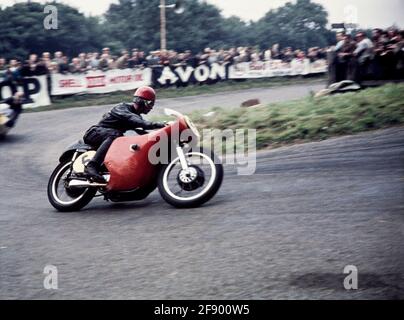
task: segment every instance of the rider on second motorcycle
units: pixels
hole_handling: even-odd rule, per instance
[[[144,120],[141,115],[149,113],[153,108],[156,97],[155,91],[150,87],[144,86],[139,88],[135,91],[132,103],[121,103],[112,108],[109,112],[106,113],[98,124],[93,126],[88,129],[83,138],[84,142],[97,149],[96,153],[92,160],[88,163],[85,169],[85,174],[91,182],[105,183],[105,179],[99,173],[100,168],[103,163],[108,150],[111,145],[116,138],[123,136],[125,131],[134,130],[139,133],[136,129],[140,128],[146,130],[163,128],[165,125],[164,123],[152,122]]]
[[[24,93],[20,92],[16,92],[13,96],[1,101],[0,102],[1,103],[7,104],[9,105],[9,109],[5,110],[5,114],[9,119],[5,125],[5,126],[10,128],[14,127],[15,124],[18,118],[19,117],[23,110],[23,105],[22,107],[23,101]]]

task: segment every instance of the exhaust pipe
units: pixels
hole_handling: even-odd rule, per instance
[[[82,188],[95,187],[103,187],[107,186],[110,176],[109,175],[105,175],[102,177],[108,182],[104,183],[90,182],[90,181],[86,179],[87,180],[74,179],[69,182],[68,186],[74,188],[74,187],[78,188],[78,187]]]

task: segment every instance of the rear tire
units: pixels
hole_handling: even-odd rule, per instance
[[[87,205],[93,198],[97,192],[97,188],[88,188],[83,191],[77,198],[70,201],[64,201],[59,198],[57,190],[59,183],[64,183],[60,181],[61,178],[67,170],[70,170],[71,162],[72,161],[68,160],[60,163],[55,169],[50,177],[48,184],[47,191],[49,201],[52,206],[59,211],[64,212],[78,211]]]

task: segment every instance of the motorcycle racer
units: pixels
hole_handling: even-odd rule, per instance
[[[1,101],[0,102],[1,103],[8,104],[10,109],[6,109],[3,113],[7,116],[9,120],[4,124],[6,127],[10,128],[14,127],[14,126],[16,122],[23,110],[23,106],[22,108],[24,93],[22,92],[16,92],[13,96]]]
[[[105,180],[99,173],[100,168],[102,165],[109,148],[115,139],[123,135],[127,130],[134,130],[139,133],[138,129],[149,130],[162,128],[166,125],[162,123],[146,121],[142,118],[141,114],[148,114],[153,108],[156,98],[156,94],[153,88],[146,86],[142,86],[135,91],[132,103],[121,103],[117,105],[104,115],[97,125],[90,127],[86,132],[83,138],[84,142],[97,149],[95,156],[87,165],[84,172],[90,181],[104,184]]]

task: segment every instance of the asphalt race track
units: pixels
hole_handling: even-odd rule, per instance
[[[0,142],[0,299],[273,299],[404,299],[404,128],[400,127],[258,153],[256,175],[238,176],[234,166],[227,166],[223,185],[216,197],[203,207],[190,210],[176,210],[163,201],[157,191],[144,201],[114,205],[97,198],[79,213],[58,213],[48,203],[46,192],[48,178],[64,148],[82,136],[83,132],[100,117],[105,108],[91,108],[24,114],[17,126],[6,139]],[[46,290],[43,285],[45,265],[55,265],[58,269],[58,290]],[[358,289],[347,291],[343,286],[345,265],[355,265],[358,270]],[[181,99],[163,100],[162,105],[174,108]],[[194,102],[206,106],[206,97],[194,98]],[[228,94],[227,99],[234,101],[234,96]]]

